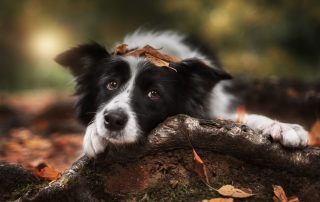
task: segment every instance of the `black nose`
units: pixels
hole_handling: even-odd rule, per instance
[[[111,131],[115,131],[122,130],[125,126],[128,120],[128,115],[122,110],[111,110],[113,111],[108,111],[104,113],[104,121],[105,127]]]

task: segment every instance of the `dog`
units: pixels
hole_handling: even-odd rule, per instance
[[[167,56],[173,56],[180,61],[170,62],[170,68],[160,67],[151,62],[147,57],[110,53],[101,45],[95,42],[81,45],[70,49],[60,54],[55,58],[56,62],[65,67],[69,68],[75,79],[76,110],[77,115],[82,124],[87,126],[83,144],[84,153],[88,156],[93,157],[103,152],[108,144],[130,144],[140,142],[146,139],[149,132],[168,117],[178,114],[186,114],[193,117],[204,119],[222,118],[236,121],[238,116],[231,106],[236,98],[225,91],[224,87],[232,78],[227,72],[221,69],[214,58],[189,45],[185,36],[169,31],[155,32],[138,31],[126,36],[121,44],[126,44],[126,50],[131,51],[148,46]],[[260,130],[264,135],[271,135],[272,139],[279,142],[284,146],[294,148],[306,146],[308,141],[308,133],[301,125],[285,123],[274,120],[262,115],[252,114],[244,114],[243,123],[254,129]]]

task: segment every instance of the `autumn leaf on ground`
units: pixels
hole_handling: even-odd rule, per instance
[[[39,165],[34,168],[34,175],[40,178],[41,179],[48,181],[52,181],[58,179],[60,177],[61,173],[52,167],[51,167],[44,163],[40,163]]]
[[[213,199],[207,199],[201,201],[203,202],[232,202],[235,200],[232,198],[211,198]]]
[[[220,195],[228,197],[239,198],[247,198],[253,196],[254,194],[242,190],[234,187],[235,186],[229,185],[225,185],[220,188],[216,190]]]
[[[286,194],[282,187],[278,185],[273,185],[274,195],[273,199],[274,201],[275,202],[299,202],[299,201],[298,197],[294,196],[288,198],[286,195]]]
[[[309,135],[309,140],[308,144],[312,146],[320,146],[320,119],[318,119],[313,125],[310,130]]]
[[[194,148],[192,151],[193,151],[193,159],[195,172],[200,176],[202,181],[207,185],[209,185],[209,179],[207,173],[207,169],[204,163],[200,157],[196,152]]]

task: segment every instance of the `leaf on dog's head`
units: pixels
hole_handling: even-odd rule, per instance
[[[150,62],[156,66],[161,67],[169,67],[169,63],[154,56],[148,53],[145,53],[145,56],[149,61]]]
[[[149,45],[145,45],[143,49],[145,50],[145,52],[159,59],[169,62],[174,62],[176,63],[182,61],[178,58],[173,56],[169,56],[165,54],[159,53],[161,52],[157,51],[161,49],[156,49]]]
[[[122,55],[126,53],[127,51],[127,49],[128,45],[126,44],[119,44],[121,45],[117,45],[115,48],[114,55]]]
[[[170,63],[176,63],[182,61],[178,58],[173,56],[169,56],[161,53],[158,50],[160,49],[156,49],[149,45],[147,45],[142,48],[138,48],[128,52],[127,47],[129,46],[126,44],[121,44],[115,47],[114,55],[123,55],[128,56],[139,57],[143,56],[151,63],[158,67],[166,67],[175,71],[177,70],[171,67],[170,68]]]
[[[145,57],[149,60],[148,61],[158,67],[166,67],[170,69],[172,69],[172,70],[177,72],[177,70],[171,67],[170,68],[170,63],[164,60],[158,58],[154,56],[149,54],[150,53],[145,53]]]
[[[133,50],[125,54],[127,56],[139,57],[145,53],[145,50],[140,48]]]

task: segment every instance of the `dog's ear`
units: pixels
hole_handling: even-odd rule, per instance
[[[74,76],[77,76],[84,72],[93,65],[102,59],[107,57],[110,56],[106,49],[102,46],[96,42],[92,42],[92,43],[80,45],[76,47],[70,49],[60,54],[53,59],[57,62],[57,63],[61,65],[69,68]]]
[[[198,59],[187,59],[177,63],[172,64],[172,67],[177,70],[177,74],[180,79],[180,89],[182,89],[179,93],[179,102],[184,103],[179,106],[180,113],[188,112],[192,116],[200,118],[207,118],[208,111],[206,101],[210,98],[213,87],[220,81],[230,79],[232,78],[228,73],[216,67],[211,67],[202,61]]]
[[[69,68],[71,72],[76,78],[76,90],[75,95],[77,95],[76,108],[76,112],[77,116],[82,123],[86,126],[94,117],[93,113],[87,113],[89,112],[93,112],[97,110],[97,104],[96,100],[98,95],[97,87],[97,71],[99,71],[97,64],[103,59],[110,57],[109,53],[107,52],[105,48],[97,43],[93,42],[92,43],[80,45],[76,47],[70,49],[56,56],[55,61],[61,65]]]
[[[218,82],[222,80],[225,80],[232,79],[231,75],[224,71],[224,70],[217,67],[211,67],[204,62],[199,59],[195,58],[193,59],[189,59],[183,60],[179,63],[178,63],[176,67],[174,65],[174,68],[176,68],[178,72],[182,77],[188,80],[186,81],[192,85],[194,85],[210,89]]]

